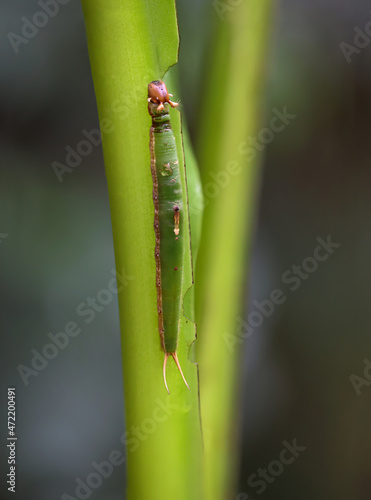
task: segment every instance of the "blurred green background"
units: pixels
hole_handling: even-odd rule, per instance
[[[344,42],[354,45],[355,27],[363,29],[371,19],[369,6],[366,1],[282,0],[276,4],[266,74],[263,124],[285,108],[295,117],[263,147],[265,156],[251,271],[246,278],[246,305],[243,320],[275,289],[283,290],[287,299],[240,346],[243,351],[240,392],[241,407],[235,423],[242,426],[240,482],[236,499],[340,499],[369,500],[371,496],[371,388],[368,380],[356,391],[353,374],[363,377],[364,359],[371,359],[369,304],[371,275],[371,178],[369,143],[371,100],[371,46],[366,39],[348,63],[339,45]],[[125,451],[120,439],[124,430],[123,397],[117,300],[115,296],[97,312],[90,323],[76,309],[108,287],[114,265],[111,225],[101,146],[97,146],[59,180],[51,163],[65,163],[68,145],[74,150],[86,132],[97,128],[98,121],[80,4],[74,1],[59,5],[59,12],[15,53],[8,36],[10,32],[20,35],[24,16],[29,19],[41,9],[37,2],[24,0],[0,4],[0,117],[1,171],[0,252],[2,265],[1,294],[1,428],[6,430],[6,386],[17,387],[17,499],[42,500],[76,497],[77,478],[84,480],[114,450]],[[182,111],[187,115],[192,140],[197,139],[199,114],[213,34],[222,21],[212,1],[177,1],[181,44],[179,64]],[[33,348],[39,351],[70,321],[77,322],[82,331],[36,376],[30,376],[26,386],[18,371],[19,364],[30,366]],[[340,246],[292,291],[281,275],[312,255],[319,237],[326,240],[329,234]],[[117,500],[124,497],[125,467],[120,464],[88,497],[97,500]],[[286,444],[296,441],[301,451],[292,463],[277,463]],[[8,498],[5,482],[6,439],[1,443],[2,475],[1,498]],[[227,96],[232,111],[238,104],[238,96]]]

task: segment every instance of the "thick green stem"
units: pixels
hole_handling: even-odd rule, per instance
[[[93,77],[101,128],[111,212],[117,272],[123,277],[119,298],[125,395],[128,496],[129,500],[170,499],[176,498],[186,500],[200,498],[200,473],[201,443],[199,421],[197,371],[195,365],[188,359],[189,349],[194,339],[194,325],[183,317],[180,324],[178,355],[183,370],[191,389],[186,388],[174,363],[168,362],[167,379],[171,394],[167,395],[162,378],[163,353],[161,349],[157,317],[154,214],[149,144],[150,117],[147,110],[147,86],[150,81],[161,79],[169,66],[177,63],[178,37],[174,0],[162,0],[161,9],[151,0],[82,0]],[[180,116],[178,110],[171,110],[171,120],[177,144],[182,183],[185,187],[183,152],[181,143]],[[191,286],[191,257],[189,252],[185,254],[183,293]],[[187,233],[186,246],[190,249],[190,241]],[[186,228],[189,216],[187,212],[185,223]]]

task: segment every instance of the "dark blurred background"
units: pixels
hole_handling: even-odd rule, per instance
[[[267,77],[262,124],[268,123],[277,108],[296,116],[266,147],[251,273],[246,278],[250,289],[243,320],[275,289],[281,289],[287,298],[243,344],[244,362],[241,377],[243,441],[238,499],[371,500],[371,380],[371,371],[364,373],[366,358],[371,360],[370,311],[371,265],[371,183],[370,158],[371,68],[371,11],[369,2],[358,0],[283,0],[276,2],[267,62]],[[87,131],[99,126],[80,3],[69,1],[26,44],[8,34],[21,36],[22,20],[41,10],[36,1],[27,0],[0,3],[0,114],[1,180],[0,184],[1,326],[1,393],[2,465],[1,498],[11,497],[6,488],[6,387],[17,387],[17,499],[43,500],[76,498],[77,479],[84,481],[94,469],[92,463],[105,461],[113,450],[125,451],[120,441],[124,426],[119,326],[116,296],[87,323],[76,313],[79,305],[106,288],[115,268],[108,198],[101,147],[97,145],[75,168],[58,179],[52,162],[65,163],[67,145],[74,149]],[[199,93],[205,78],[204,66],[219,19],[212,1],[178,1],[181,46],[179,66],[183,105],[193,139],[197,137]],[[50,340],[48,335],[64,331],[67,322],[77,322],[82,329],[37,375],[28,373],[26,386],[19,372],[20,364],[31,368],[32,350],[41,351]],[[319,237],[325,240],[330,236],[340,246],[292,291],[281,275],[313,255]],[[87,497],[97,500],[117,500],[124,497],[125,471],[121,464]],[[363,31],[369,22],[369,34],[354,41],[356,26]],[[282,455],[283,450],[293,448],[297,442],[297,449]]]

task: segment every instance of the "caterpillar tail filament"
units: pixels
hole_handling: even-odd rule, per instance
[[[176,352],[170,353],[165,352],[163,368],[163,373],[164,383],[167,391],[170,395],[170,392],[167,383],[166,376],[166,372],[167,360],[169,356],[172,356],[181,375],[184,382],[188,389],[190,389],[182,371]]]

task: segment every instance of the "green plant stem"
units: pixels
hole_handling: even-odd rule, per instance
[[[103,139],[103,147],[111,212],[117,272],[128,280],[119,293],[126,418],[126,427],[128,500],[165,499],[177,498],[187,500],[200,498],[201,470],[200,464],[201,446],[199,418],[197,369],[188,359],[189,348],[194,339],[194,325],[182,317],[178,352],[179,360],[191,389],[187,390],[174,364],[168,361],[167,379],[171,394],[167,395],[162,378],[163,353],[161,349],[158,327],[154,258],[155,238],[153,226],[154,214],[149,146],[149,131],[151,120],[147,110],[147,86],[150,81],[162,78],[169,66],[176,63],[178,50],[178,35],[174,0],[163,0],[161,8],[149,0],[82,0],[92,72]],[[172,109],[171,120],[176,138],[183,186],[185,182],[179,111]],[[188,251],[185,257],[186,276],[183,285],[184,293],[191,285],[191,257]],[[190,249],[189,234],[186,243]]]
[[[208,76],[207,93],[203,101],[203,111],[198,148],[205,198],[205,212],[200,250],[197,264],[196,315],[199,335],[198,356],[201,390],[201,408],[205,445],[206,500],[232,499],[238,470],[238,454],[236,445],[237,425],[238,367],[243,340],[228,341],[226,334],[238,339],[238,318],[241,314],[246,271],[246,258],[253,231],[259,184],[259,155],[251,161],[241,153],[241,147],[249,136],[255,136],[259,130],[262,92],[264,88],[263,74],[272,0],[246,0],[225,14],[225,19],[221,21],[213,48],[212,64]]]

